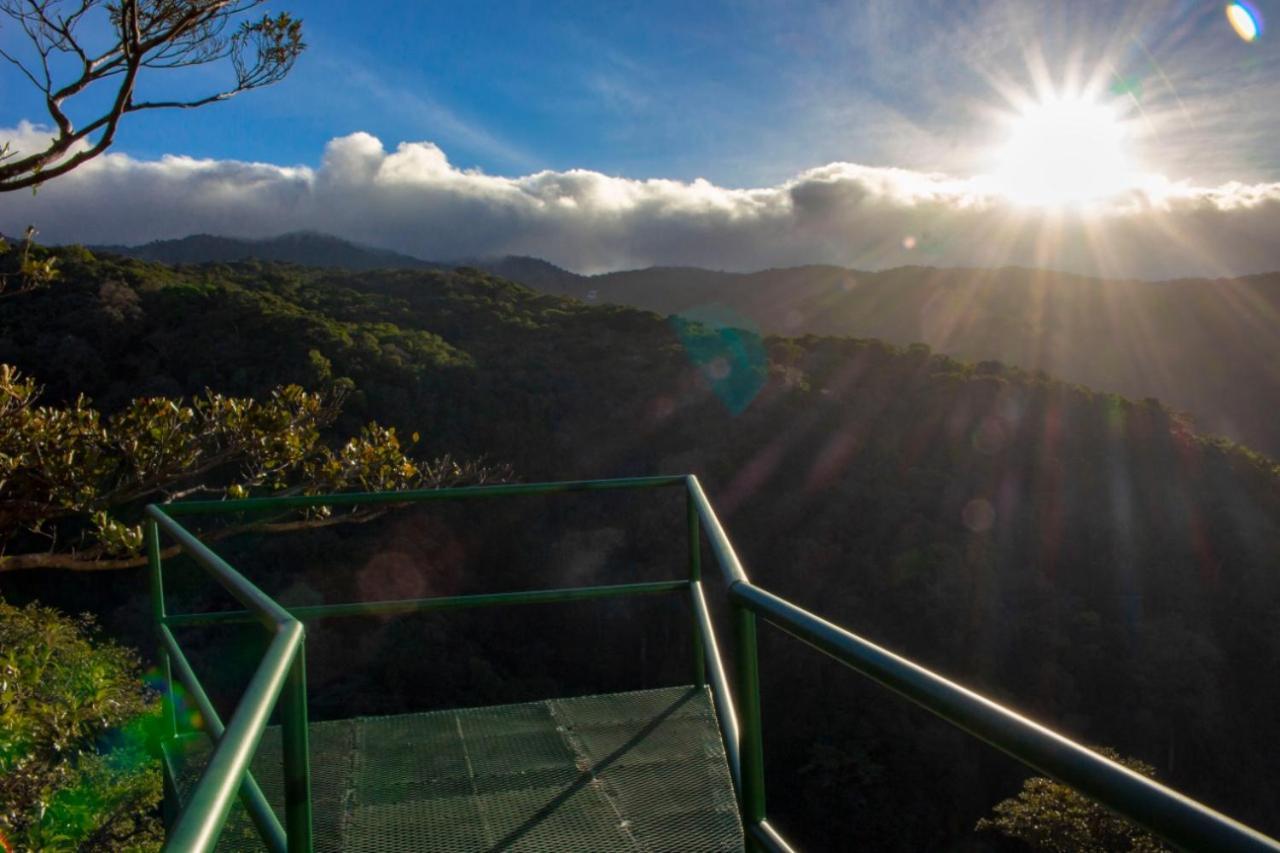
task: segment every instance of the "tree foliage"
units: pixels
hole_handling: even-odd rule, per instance
[[[155,810],[161,798],[161,779],[148,747],[159,712],[158,696],[143,686],[137,655],[113,642],[95,640],[93,622],[88,616],[74,619],[35,604],[19,608],[0,600],[0,833],[20,849],[54,851],[159,849],[160,829]]]
[[[56,256],[38,250],[34,243],[35,228],[31,225],[27,229],[20,248],[15,250],[0,234],[0,298],[19,295],[47,285],[56,280],[58,273]]]
[[[21,48],[5,47],[0,53],[44,98],[54,134],[42,151],[16,151],[7,143],[0,147],[0,192],[24,189],[62,175],[104,152],[113,143],[120,120],[127,114],[156,109],[198,107],[276,82],[285,77],[304,48],[300,21],[286,13],[249,20],[245,15],[265,0],[0,0],[0,11],[27,37]],[[160,70],[206,65],[226,61],[234,74],[227,88],[189,98],[148,100],[136,97],[140,79]],[[104,46],[93,34],[100,28],[112,33]],[[99,105],[84,108],[84,119],[75,119],[79,102]]]
[[[1065,785],[1044,777],[1034,777],[1025,781],[1018,796],[1001,801],[993,808],[994,816],[978,821],[976,829],[994,831],[1024,842],[1034,850],[1052,853],[1159,853],[1169,850],[1158,838]],[[1137,759],[1123,757],[1110,748],[1099,748],[1098,752],[1134,771],[1150,778],[1155,778],[1155,768]]]
[[[143,395],[200,398],[204,390],[265,401],[277,386],[350,387],[332,432],[352,436],[369,420],[432,436],[432,447],[470,457],[486,453],[510,462],[529,480],[695,471],[757,581],[830,619],[1047,722],[1150,759],[1169,784],[1275,836],[1274,763],[1261,745],[1275,741],[1280,681],[1256,678],[1279,658],[1280,470],[1273,459],[1189,431],[1177,414],[1156,402],[1127,400],[992,362],[979,367],[918,347],[906,350],[876,341],[816,337],[764,338],[768,374],[736,415],[713,384],[723,367],[739,369],[728,339],[707,334],[691,348],[668,318],[615,306],[592,306],[534,292],[477,271],[339,271],[260,263],[171,267],[65,248],[50,250],[62,274],[57,284],[5,302],[0,314],[0,359],[41,380],[44,403],[70,407],[82,392],[109,418]],[[1022,784],[1004,759],[814,655],[799,654],[783,640],[761,644],[764,715],[769,763],[771,812],[805,849],[923,850],[956,847],[996,800]],[[423,581],[415,595],[581,584],[580,562],[599,567],[596,583],[667,577],[687,552],[659,495],[645,492],[539,511],[522,502],[422,508],[379,524],[336,527],[305,536],[226,540],[219,550],[266,589],[297,591],[296,601],[347,601],[366,594],[371,556],[404,551],[385,575]],[[667,653],[657,649],[659,617],[623,619],[621,608],[604,623],[565,618],[550,632],[538,612],[497,611],[474,625],[352,622],[344,634],[309,639],[309,680],[329,719],[355,713],[389,713],[650,686],[687,677],[687,651],[673,631]],[[24,572],[0,576],[11,599],[21,592],[76,612],[89,602],[129,644],[150,648],[143,587],[109,576]],[[191,656],[200,673],[224,670],[223,647],[213,643]],[[648,683],[630,666],[644,640],[650,667],[670,666]],[[200,610],[220,605],[215,591],[191,595]],[[226,672],[228,696],[243,688],[238,672]],[[970,505],[986,507],[985,523],[975,525]],[[431,648],[429,664],[404,648]]]
[[[377,491],[440,486],[492,478],[497,471],[445,457],[425,462],[407,456],[394,429],[371,423],[335,448],[322,441],[322,431],[336,416],[342,395],[307,392],[297,385],[277,387],[260,400],[209,392],[191,401],[161,397],[139,398],[105,418],[83,395],[63,406],[37,405],[38,385],[11,366],[0,364],[0,545],[0,570],[31,568],[112,569],[142,565],[143,528],[136,520],[138,507],[147,502],[164,502],[195,495],[238,498],[256,494],[318,494],[348,490]],[[323,507],[300,516],[284,514],[215,530],[209,535],[220,538],[247,529],[277,531],[369,520],[386,512],[385,508],[357,508],[336,514]]]

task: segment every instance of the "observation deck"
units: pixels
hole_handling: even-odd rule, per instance
[[[743,834],[718,723],[709,690],[689,686],[495,706],[311,723],[309,737],[315,851],[529,850],[742,851]],[[268,726],[250,767],[275,815],[284,819],[286,806],[280,727]],[[210,739],[198,735],[182,738],[169,753],[178,772],[180,800],[186,797],[208,759]],[[234,809],[218,849],[262,850],[265,846],[242,808]]]
[[[1042,773],[1072,787],[1184,850],[1280,852],[1280,843],[807,611],[751,582],[697,478],[692,475],[413,491],[186,502],[147,507],[146,533],[154,618],[165,697],[162,761],[165,782],[166,850],[344,851],[793,850],[766,817],[757,636],[760,624],[780,630]],[[686,495],[688,559],[681,578],[664,581],[284,608],[181,525],[181,518],[233,513],[275,515],[286,510],[506,498],[563,493],[652,488],[682,489]],[[632,596],[677,596],[685,600],[692,626],[691,685],[508,705],[309,722],[304,625],[315,620],[621,598]],[[173,632],[177,627],[257,622],[265,632],[267,648],[225,724]],[[243,610],[170,614],[165,599],[162,542],[173,543],[242,604]],[[706,599],[713,593],[728,601],[732,626],[733,670],[725,669]],[[178,684],[198,713],[194,731],[175,712]],[[707,585],[701,567],[704,539],[724,584]]]

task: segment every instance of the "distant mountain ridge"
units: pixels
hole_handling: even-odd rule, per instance
[[[206,234],[191,235],[180,239],[155,241],[137,246],[110,245],[90,246],[90,251],[121,255],[170,264],[227,263],[253,260],[292,263],[305,266],[366,270],[384,268],[433,269],[445,266],[389,250],[362,245],[338,237],[318,232],[300,231],[262,239],[233,238]]]
[[[104,244],[87,246],[94,253],[112,254],[174,265],[257,261],[290,263],[302,266],[356,270],[389,269],[449,269],[471,266],[545,292],[586,298],[593,278],[575,273],[538,258],[523,256],[504,256],[496,258],[463,258],[446,261],[434,261],[386,249],[366,245],[322,232],[299,231],[258,239],[196,234],[177,239],[159,240],[137,245]]]
[[[1273,414],[1280,409],[1280,329],[1280,273],[1221,280],[1190,279],[1161,282],[1104,279],[1026,268],[975,269],[901,268],[869,272],[828,265],[814,265],[740,273],[685,267],[658,267],[585,276],[537,258],[517,256],[441,263],[362,246],[332,236],[304,233],[257,241],[200,236],[133,247],[100,247],[104,250],[172,263],[258,259],[360,270],[382,267],[417,269],[473,267],[552,295],[641,308],[667,315],[682,314],[776,334],[876,338],[898,345],[920,344],[969,361],[997,361],[1135,398],[1155,397],[1192,414],[1203,431],[1223,434],[1280,458],[1280,427]]]

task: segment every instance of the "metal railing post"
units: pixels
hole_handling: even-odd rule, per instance
[[[163,587],[162,566],[159,543],[159,531],[156,522],[148,519],[143,526],[149,567],[150,590],[152,601],[153,629],[159,650],[158,660],[160,673],[164,683],[163,707],[164,725],[164,737],[173,738],[177,735],[175,701],[172,672],[169,655],[160,640],[160,627],[164,624],[166,615]]]
[[[168,650],[179,683],[186,686],[192,703],[203,719],[200,725],[215,744],[221,740],[226,728],[217,710],[212,704],[169,628],[164,626],[161,630],[163,643]],[[287,842],[284,830],[251,771],[247,769],[240,786],[239,795],[244,806],[270,853],[287,853]],[[175,790],[174,795],[174,818],[177,818],[177,808],[180,804]],[[171,766],[166,766],[166,776],[176,778]]]
[[[171,662],[160,635],[166,614],[163,587],[163,566],[160,554],[158,525],[152,520],[147,520],[144,524],[145,544],[149,568],[149,580],[152,603],[153,629],[159,650],[157,658],[159,675],[163,683],[161,702],[162,706],[161,751],[164,760],[165,741],[173,741],[177,735],[175,698]],[[179,796],[170,773],[162,771],[163,790],[162,811],[162,821],[167,830],[176,820],[180,807]]]
[[[688,545],[689,580],[692,586],[698,584],[701,579],[701,533],[698,512],[693,496],[686,490],[686,506]],[[691,602],[691,611],[694,663],[693,676],[695,686],[700,688],[706,686],[706,642],[701,621]]]
[[[292,660],[281,698],[281,710],[285,791],[285,826],[288,853],[313,853],[313,837],[311,790],[309,764],[309,738],[305,664],[305,633]]]
[[[757,824],[766,818],[759,676],[756,615],[744,606],[734,603],[734,613],[736,647],[735,652],[737,675],[736,695],[740,730],[741,789],[740,794],[744,825]]]
[[[726,755],[736,794],[741,788],[740,734],[735,703],[719,652],[715,631],[702,589],[701,581],[691,585],[691,603],[700,625],[706,648],[706,666],[726,751]]]

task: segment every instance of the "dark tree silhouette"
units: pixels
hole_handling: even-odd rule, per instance
[[[0,192],[29,188],[66,173],[104,152],[113,143],[118,126],[125,115],[146,110],[194,108],[229,98],[241,92],[275,83],[287,75],[303,48],[301,21],[286,13],[253,20],[245,16],[263,0],[0,0],[0,10],[27,38],[15,47],[0,49],[0,55],[43,94],[53,131],[48,144],[36,151],[15,150],[10,142],[0,143]],[[229,62],[235,78],[225,89],[180,100],[139,100],[136,91],[139,80],[154,71]],[[113,34],[104,46],[89,35],[101,28]],[[94,104],[79,121],[73,119],[78,104]]]

